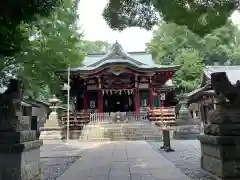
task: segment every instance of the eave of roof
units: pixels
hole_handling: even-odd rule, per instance
[[[116,65],[124,65],[129,67],[138,71],[144,72],[166,70],[171,70],[176,71],[181,67],[178,65],[168,65],[170,66],[160,65],[151,66],[147,65],[137,66],[134,64],[130,62],[126,62],[123,60],[120,59],[115,61],[111,60],[107,60],[108,62],[105,61],[105,62],[96,67],[87,67],[85,66],[77,68],[72,68],[71,70],[71,74],[79,73],[84,74],[90,74],[93,72],[95,72],[100,71],[109,66],[113,64]],[[64,71],[67,72],[67,70]]]
[[[189,93],[188,92],[187,99],[187,105],[188,105],[196,101],[199,97],[200,96],[204,95],[204,93],[206,94],[214,92],[211,88],[211,85],[209,84],[204,85],[206,86],[197,89]]]

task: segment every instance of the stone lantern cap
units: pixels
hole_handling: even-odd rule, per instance
[[[52,103],[56,103],[60,100],[55,96],[57,95],[53,95],[53,97],[49,99],[49,102]]]

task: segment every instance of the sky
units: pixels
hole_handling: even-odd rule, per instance
[[[104,8],[107,2],[106,0],[81,0],[80,3],[79,8],[80,22],[79,22],[81,26],[85,36],[84,39],[91,40],[91,41],[98,40],[108,41],[109,43],[113,43],[117,41],[119,42],[126,51],[144,51],[146,47],[146,43],[150,40],[152,36],[152,32],[151,31],[147,31],[144,29],[137,28],[137,27],[125,29],[124,31],[120,32],[111,30],[101,15]],[[233,22],[240,25],[240,14],[238,13],[233,13],[232,18]]]

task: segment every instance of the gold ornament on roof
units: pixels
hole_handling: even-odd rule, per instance
[[[120,71],[125,69],[125,66],[112,66],[111,69],[113,71]]]
[[[80,74],[80,78],[83,78],[84,79],[88,77],[88,75],[86,74]]]

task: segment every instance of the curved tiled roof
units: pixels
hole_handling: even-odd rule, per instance
[[[118,42],[116,42],[108,53],[92,54],[87,55],[83,63],[84,66],[82,66],[75,68],[71,68],[72,73],[73,72],[80,71],[83,73],[87,73],[88,71],[92,71],[96,69],[103,68],[109,65],[114,64],[119,64],[123,65],[126,64],[131,67],[137,69],[145,71],[147,70],[151,70],[173,68],[177,68],[180,66],[169,66],[159,65],[155,64],[153,60],[151,55],[145,52],[126,52]]]

